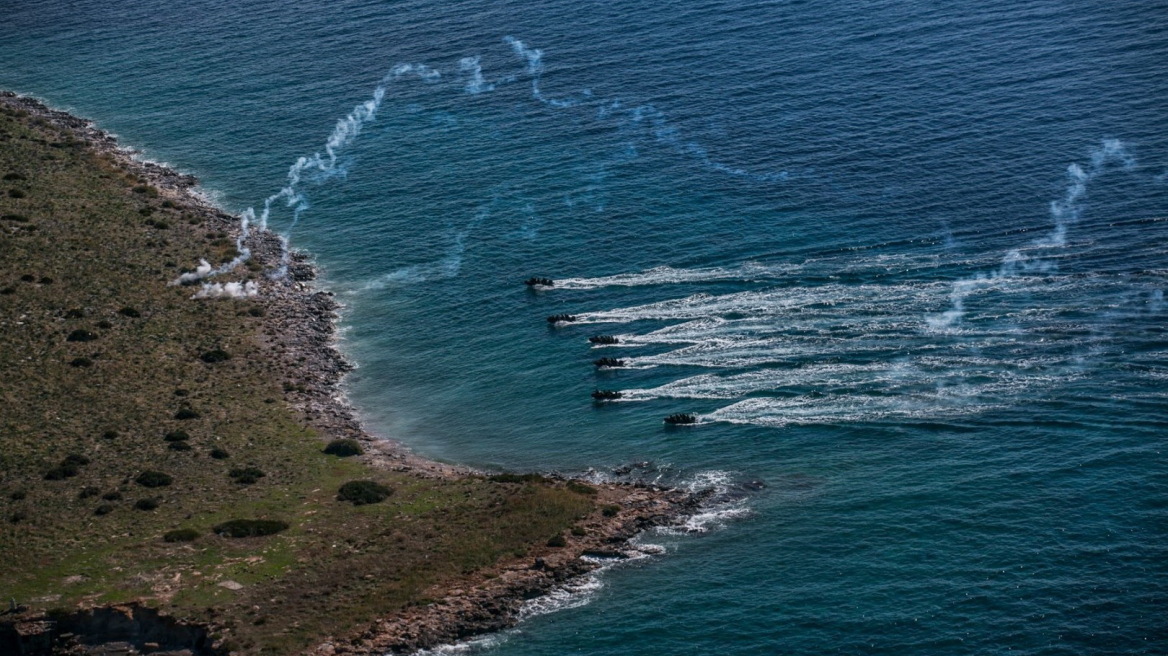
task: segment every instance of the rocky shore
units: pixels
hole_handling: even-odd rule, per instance
[[[608,563],[642,554],[632,539],[649,528],[679,524],[698,511],[714,492],[708,490],[696,493],[634,482],[615,484],[588,483],[604,513],[597,513],[559,544],[535,545],[522,556],[512,557],[426,593],[433,603],[383,617],[360,631],[320,636],[320,644],[309,652],[315,655],[410,653],[506,628],[521,620],[524,604]],[[255,265],[213,278],[217,282],[250,280],[258,285],[258,293],[252,300],[265,308],[262,326],[255,337],[266,355],[275,363],[288,402],[305,424],[328,438],[353,438],[364,446],[367,465],[427,477],[453,478],[483,475],[470,469],[423,459],[400,444],[365,430],[341,390],[343,378],[352,368],[335,346],[338,305],[332,293],[315,288],[316,269],[306,253],[291,252],[287,276],[271,276],[284,257],[282,240],[270,232],[253,229],[242,244],[251,252]],[[0,105],[26,112],[36,120],[50,123],[94,151],[112,158],[185,211],[199,214],[212,229],[240,238],[240,220],[216,207],[197,191],[197,179],[160,165],[135,159],[135,152],[118,146],[116,139],[89,122],[9,92],[0,92]],[[25,644],[35,645],[37,632],[49,631],[54,622],[99,632],[73,644],[84,653],[125,653],[167,650],[167,625],[183,635],[209,635],[215,626],[194,627],[163,618],[125,622],[85,622],[79,617],[48,619],[44,615],[12,613],[2,622],[26,638]],[[224,654],[210,639],[180,648],[191,654]],[[82,612],[112,617],[135,616],[123,606],[112,605]],[[125,652],[92,645],[103,640],[100,628],[117,625],[104,636],[109,643],[125,641]],[[135,632],[152,635],[149,642],[127,636]],[[202,282],[192,281],[192,297]],[[59,641],[51,652],[63,653]]]

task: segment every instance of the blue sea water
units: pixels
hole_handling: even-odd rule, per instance
[[[1168,305],[1168,4],[1162,1],[802,2],[339,2],[0,2],[0,84],[93,119],[147,156],[195,174],[222,206],[239,213],[284,189],[296,158],[323,155],[273,207],[269,225],[319,257],[326,285],[344,301],[343,348],[360,366],[349,380],[350,393],[372,428],[433,457],[484,467],[605,473],[630,462],[650,461],[652,475],[675,484],[766,482],[764,491],[693,521],[693,531],[646,536],[668,554],[606,572],[508,635],[466,647],[492,654],[1168,654]],[[620,402],[595,406],[588,395],[596,387],[624,390]],[[696,412],[697,426],[669,429],[663,415]],[[553,290],[528,291],[521,282],[531,274],[555,278]],[[626,368],[597,371],[592,359],[622,357]],[[618,346],[590,347],[587,336],[617,334]],[[549,327],[546,315],[576,314],[576,323]]]

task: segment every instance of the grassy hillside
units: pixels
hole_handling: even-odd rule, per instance
[[[259,335],[267,312],[263,299],[191,299],[193,288],[167,285],[201,257],[217,263],[235,255],[232,240],[204,214],[44,121],[7,108],[0,118],[0,548],[0,596],[41,610],[142,599],[180,617],[214,623],[222,637],[244,652],[291,653],[323,636],[364,625],[376,615],[423,601],[428,586],[455,579],[509,555],[526,553],[597,510],[590,494],[547,482],[499,482],[476,477],[437,479],[372,469],[359,460],[322,454],[327,436],[318,435],[285,403],[285,379]],[[217,536],[212,528],[235,518],[276,520],[289,526],[272,536],[240,538]],[[383,502],[359,505],[337,499],[342,483],[371,479],[393,491]]]

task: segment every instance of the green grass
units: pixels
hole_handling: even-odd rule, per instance
[[[424,601],[425,591],[543,543],[598,508],[588,492],[531,475],[437,480],[369,468],[358,459],[322,454],[328,436],[319,435],[282,402],[285,380],[297,380],[296,372],[283,370],[261,338],[263,301],[191,300],[193,289],[166,284],[201,258],[220,263],[235,253],[231,239],[203,223],[189,207],[44,123],[0,109],[0,279],[0,403],[0,512],[25,515],[20,522],[0,521],[0,594],[40,610],[139,599],[191,620],[214,622],[245,653],[294,653],[325,636],[362,628],[377,616]],[[213,526],[239,518],[285,521],[289,528],[273,536],[232,539],[214,535]],[[384,501],[359,506],[336,499],[342,484],[356,480],[372,481],[394,491]],[[173,478],[169,484],[146,488],[134,481],[151,469]],[[259,465],[265,474],[241,486],[228,474]],[[197,540],[167,542],[163,535],[183,528],[197,533]],[[44,473],[67,464],[76,474],[46,481]],[[135,510],[141,499],[157,499],[156,510]],[[219,585],[227,580],[243,585],[237,591]],[[186,451],[167,448],[176,442],[192,446]],[[104,503],[113,507],[106,515],[94,513]],[[244,267],[236,279],[258,274]],[[164,439],[182,430],[188,439]]]

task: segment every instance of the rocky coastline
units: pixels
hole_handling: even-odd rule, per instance
[[[582,535],[572,535],[561,544],[534,545],[526,554],[502,560],[461,580],[426,592],[431,603],[386,616],[357,632],[320,636],[319,645],[309,652],[315,656],[411,653],[511,627],[521,620],[523,605],[609,563],[643,554],[632,539],[647,529],[681,524],[702,508],[715,492],[668,489],[637,481],[625,483],[587,483],[607,510],[588,520]],[[307,253],[293,251],[288,257],[288,275],[278,278],[262,273],[276,269],[284,256],[282,241],[273,233],[252,228],[243,244],[260,266],[215,278],[219,282],[246,277],[258,284],[258,295],[252,300],[266,308],[262,326],[255,338],[275,361],[289,403],[305,425],[330,439],[351,437],[362,444],[367,465],[429,477],[451,478],[484,475],[468,468],[431,461],[411,453],[404,445],[366,431],[340,387],[351,366],[336,347],[336,322],[340,306],[331,292],[315,288],[316,268]],[[74,653],[157,653],[228,654],[206,637],[217,627],[187,625],[154,613],[144,613],[128,602],[79,611],[76,617],[49,618],[41,614],[12,612],[0,622],[24,637],[25,645],[53,645],[30,653],[72,653],[60,643],[36,638],[70,626]],[[199,214],[212,228],[236,238],[241,236],[239,218],[222,211],[197,191],[197,180],[160,164],[135,159],[136,152],[119,146],[115,138],[85,120],[10,92],[0,92],[0,105],[22,111],[69,134],[96,153],[110,157],[180,207]],[[183,641],[193,635],[203,636],[197,646]],[[106,619],[101,622],[84,620],[95,615]],[[193,280],[192,296],[202,282]],[[132,620],[110,622],[110,616]]]

